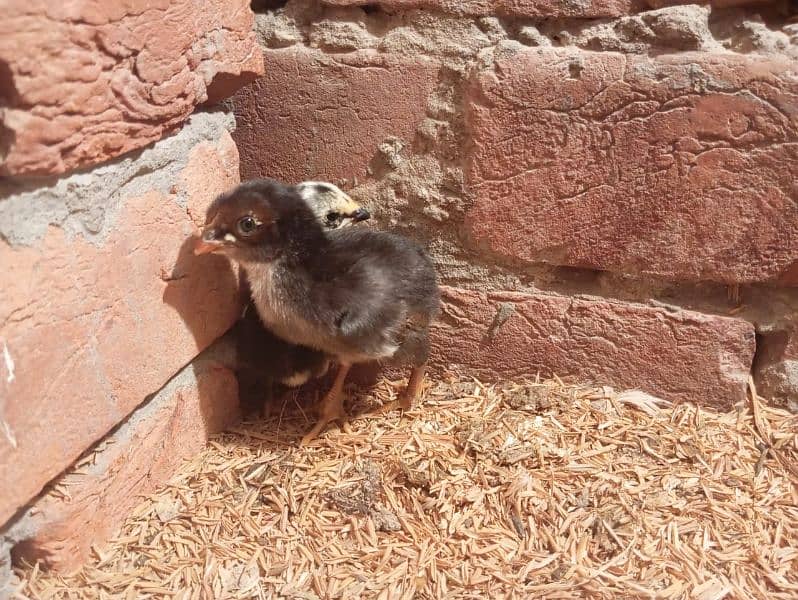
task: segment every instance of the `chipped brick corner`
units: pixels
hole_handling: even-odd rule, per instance
[[[222,431],[238,418],[238,387],[234,371],[218,345],[201,355],[169,381],[167,385],[133,413],[109,435],[83,455],[75,464],[49,484],[47,489],[16,522],[5,535],[14,562],[32,564],[39,562],[42,567],[65,571],[77,568],[92,556],[92,547],[102,545],[116,532],[132,509],[145,497],[170,478],[184,460],[191,458],[203,448],[210,435]]]
[[[206,350],[229,329],[240,310],[238,274],[224,259],[194,257],[191,242],[213,197],[239,182],[239,153],[230,133],[235,129],[234,115],[215,105],[263,73],[263,58],[253,30],[254,15],[245,1],[199,3],[181,0],[164,3],[68,3],[62,7],[39,2],[9,2],[0,31],[0,261],[4,266],[0,291],[0,539],[0,590],[9,574],[8,552],[13,545],[16,560],[43,560],[46,566],[71,569],[89,556],[89,547],[110,537],[135,502],[174,472],[181,460],[194,454],[211,434],[232,422],[239,415],[237,384],[229,363]]]

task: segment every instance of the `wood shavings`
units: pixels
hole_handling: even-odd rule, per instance
[[[271,420],[242,424],[216,437],[157,493],[136,508],[115,539],[97,552],[97,559],[69,577],[43,573],[36,567],[17,570],[23,598],[170,598],[528,598],[793,599],[798,590],[798,418],[760,402],[752,387],[752,402],[737,413],[715,413],[686,404],[670,406],[646,394],[563,384],[561,380],[489,385],[470,379],[431,384],[422,406],[400,416],[354,418],[347,432],[332,429],[309,449],[296,446],[307,425],[300,413]],[[361,404],[392,399],[402,382],[383,382],[356,400]]]

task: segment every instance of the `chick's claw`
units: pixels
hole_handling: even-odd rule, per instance
[[[372,414],[377,415],[381,415],[397,409],[401,409],[404,411],[410,410],[413,406],[415,397],[409,394],[406,388],[400,395],[398,399],[384,404],[372,411]]]
[[[406,398],[404,392],[399,399],[387,403],[373,410],[371,414],[376,416],[385,414],[399,408],[403,410],[409,410],[412,406],[412,401]]]
[[[406,401],[408,405],[406,408],[410,408],[412,404],[419,396],[422,390],[426,369],[426,363],[416,367],[412,371],[407,387],[403,393],[403,397],[406,397]]]
[[[403,410],[410,410],[415,402],[418,398],[422,390],[426,367],[426,365],[422,365],[413,369],[407,385],[397,400],[388,403],[376,409],[373,413],[379,415],[400,408]]]
[[[326,427],[330,423],[337,420],[346,418],[343,403],[343,384],[349,369],[349,365],[341,365],[335,379],[332,387],[321,402],[319,408],[319,420],[310,432],[303,437],[300,443],[300,447],[306,446],[317,437]]]
[[[326,427],[330,423],[334,421],[347,418],[344,410],[343,403],[342,393],[340,390],[336,395],[328,394],[322,401],[319,412],[319,420],[310,432],[303,437],[300,443],[300,447],[306,446],[317,437]]]
[[[272,381],[268,381],[265,389],[262,403],[260,409],[260,414],[262,418],[266,419],[270,417],[274,406],[274,389]]]
[[[346,415],[341,415],[340,417],[322,418],[318,421],[311,431],[302,438],[299,445],[301,447],[305,447],[318,437],[318,436],[326,427],[329,423],[339,418],[343,418]]]

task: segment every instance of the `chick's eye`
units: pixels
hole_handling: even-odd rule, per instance
[[[250,216],[247,216],[240,219],[237,224],[237,228],[240,234],[246,236],[252,234],[255,230],[257,226],[255,219]]]
[[[329,223],[333,223],[337,221],[341,215],[337,212],[333,211],[327,213],[326,218],[327,222]]]

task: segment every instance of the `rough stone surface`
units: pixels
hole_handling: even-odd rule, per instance
[[[174,474],[182,461],[193,456],[203,448],[210,434],[221,431],[238,418],[238,387],[234,372],[214,359],[212,352],[200,356],[174,378],[146,404],[132,413],[129,419],[83,456],[76,465],[57,478],[14,525],[6,536],[14,544],[13,555],[15,561],[41,562],[42,566],[63,571],[75,569],[88,559],[92,545],[100,546],[112,536],[132,509],[148,494]],[[166,522],[181,509],[167,506],[160,516]]]
[[[592,268],[638,275],[655,275],[681,280],[706,280],[729,284],[763,282],[798,285],[798,77],[794,62],[783,58],[729,54],[687,53],[652,58],[563,48],[499,52],[473,79],[468,94],[471,103],[467,121],[474,141],[468,159],[468,182],[477,199],[467,218],[467,232],[474,244],[508,260]]]
[[[798,414],[798,323],[792,322],[761,334],[758,340],[758,349],[754,372],[755,380],[759,394]]]
[[[772,22],[765,22],[762,17],[747,10],[743,9],[734,11],[726,11],[720,15],[716,15],[712,23],[713,33],[722,40],[725,48],[741,53],[756,52],[771,54],[785,54],[798,61],[798,22],[786,23],[779,27]]]
[[[480,16],[551,17],[576,17],[589,18],[621,16],[650,7],[654,8],[691,3],[684,0],[573,0],[562,2],[551,0],[376,0],[322,0],[325,4],[337,6],[352,6],[377,5],[386,10],[403,10],[411,8],[427,8],[457,14]],[[700,3],[706,3],[721,7],[763,3],[769,0],[708,0]]]
[[[691,2],[683,0],[645,0],[646,4],[653,8],[658,8],[686,4],[708,4],[714,7],[721,8],[773,3],[773,0],[700,0],[696,2]]]
[[[609,17],[627,14],[643,4],[637,0],[573,0],[562,2],[551,0],[377,0],[323,0],[324,4],[338,6],[349,6],[378,5],[385,10],[394,11],[416,8],[432,9],[462,15],[485,16],[553,17]]]
[[[670,7],[628,16],[613,20],[590,20],[575,22],[571,19],[554,19],[537,24],[543,38],[536,38],[533,27],[528,26],[519,33],[518,40],[532,46],[574,46],[593,51],[601,50],[618,51],[629,53],[644,53],[653,49],[660,51],[675,50],[713,50],[722,48],[709,26],[710,8],[705,6],[690,5]]]
[[[482,292],[444,288],[442,317],[435,326],[433,364],[440,369],[464,367],[468,372],[487,378],[533,377],[538,372],[543,376],[573,376],[579,380],[642,390],[672,401],[687,401],[725,410],[744,398],[755,345],[753,325],[739,319],[707,315],[691,311],[673,311],[642,305],[594,299],[508,292]]]
[[[633,54],[659,54],[687,50],[698,50],[719,52],[730,51],[745,53],[780,54],[798,60],[798,46],[791,44],[789,24],[766,23],[761,16],[749,9],[716,11],[710,7],[692,4],[684,6],[671,6],[614,19],[581,20],[567,19],[547,19],[534,25],[524,25],[518,28],[514,38],[528,46],[573,46],[592,51],[616,51]]]
[[[193,257],[190,238],[204,219],[204,208],[217,194],[238,182],[238,154],[227,129],[232,124],[230,115],[195,114],[178,135],[163,139],[139,156],[11,194],[0,201],[0,262],[4,269],[0,298],[0,457],[0,524],[82,453],[231,325],[238,311],[237,277],[223,257]]]
[[[381,144],[389,138],[411,140],[418,125],[424,119],[427,100],[437,81],[437,64],[422,57],[406,58],[367,51],[331,56],[305,47],[265,51],[266,75],[240,91],[233,99],[238,126],[233,135],[241,155],[241,173],[243,179],[266,176],[293,182],[312,178],[333,180],[365,178]]]
[[[690,4],[667,6],[614,18],[593,18],[551,17],[543,19],[501,19],[495,16],[474,17],[422,9],[413,9],[385,12],[370,6],[324,6],[312,0],[289,0],[284,7],[256,15],[255,31],[261,44],[269,49],[303,44],[335,54],[374,47],[384,53],[396,53],[405,56],[420,54],[438,59],[445,65],[460,68],[474,62],[478,50],[511,40],[530,46],[577,47],[592,51],[618,51],[626,53],[656,55],[684,50],[729,51],[744,53],[780,54],[798,60],[798,26],[774,16],[773,7],[762,6],[760,11],[747,8],[717,10],[707,5]]]
[[[0,174],[54,174],[99,163],[148,144],[183,122],[199,103],[217,101],[262,73],[262,57],[252,29],[253,17],[246,0],[200,0],[54,3],[41,0],[13,0],[5,3],[0,30],[0,146]]]

